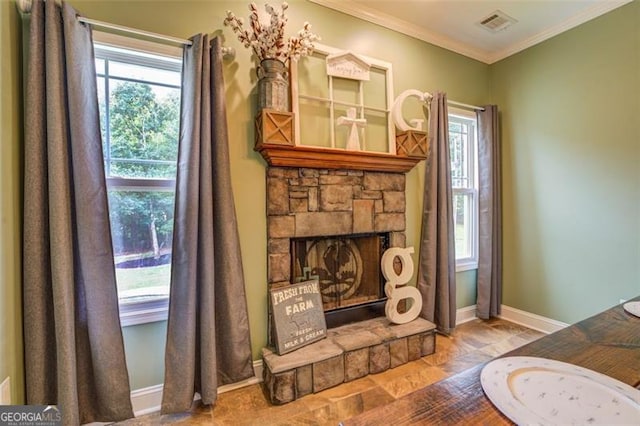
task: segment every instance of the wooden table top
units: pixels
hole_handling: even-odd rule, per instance
[[[546,358],[570,363],[602,373],[634,387],[640,388],[640,318],[627,313],[620,305],[521,347],[501,356],[532,356]],[[511,425],[511,421],[494,407],[483,391],[480,380],[480,375],[483,364],[426,387],[403,397],[389,404],[371,410],[343,422],[344,426],[367,425],[465,424],[484,425]]]

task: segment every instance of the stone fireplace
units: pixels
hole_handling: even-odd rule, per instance
[[[256,119],[256,149],[268,164],[266,181],[267,189],[268,282],[269,290],[288,286],[297,281],[318,278],[327,327],[326,337],[290,352],[280,355],[275,352],[272,314],[269,310],[268,345],[262,349],[264,388],[272,404],[284,404],[313,393],[372,374],[380,373],[433,353],[435,346],[435,325],[421,318],[402,324],[391,323],[385,316],[384,278],[380,272],[381,255],[389,247],[405,247],[405,174],[424,158],[427,151],[426,135],[409,132],[399,133],[396,137],[397,154],[366,151],[352,151],[293,144],[293,114],[264,110]],[[402,262],[393,263],[397,274],[402,268]],[[412,145],[419,145],[421,154],[414,151]]]
[[[265,390],[272,404],[284,404],[313,393],[372,374],[379,373],[433,353],[435,348],[434,324],[420,318],[404,324],[392,324],[385,316],[384,278],[380,271],[381,256],[388,247],[405,247],[405,173],[420,160],[409,156],[288,146],[259,143],[256,148],[268,162],[267,183],[268,284],[270,289],[288,286],[298,281],[318,278],[328,330],[325,338],[283,355],[275,354],[272,315],[269,311],[268,344],[262,351]],[[402,266],[394,264],[397,274]]]
[[[380,258],[386,247],[405,247],[405,173],[282,167],[270,166],[267,171],[268,283],[270,288],[286,286],[291,282],[317,277],[320,282],[328,328],[384,315],[383,277],[380,272]]]

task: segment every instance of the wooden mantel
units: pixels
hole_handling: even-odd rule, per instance
[[[422,158],[367,151],[349,151],[341,149],[336,149],[263,143],[258,144],[255,148],[271,166],[334,169],[344,169],[389,172],[405,173],[411,170]]]
[[[290,112],[282,112],[264,109],[256,117],[255,123],[256,135],[256,144],[254,149],[259,152],[270,166],[328,169],[341,169],[406,173],[427,156],[427,145],[426,134],[418,132],[405,132],[398,134],[395,141],[398,154],[367,151],[351,151],[343,149],[314,147],[294,144],[294,115]]]

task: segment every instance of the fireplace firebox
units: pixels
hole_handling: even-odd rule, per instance
[[[335,323],[340,324],[345,322],[345,315],[358,315],[358,319],[380,315],[380,304],[386,300],[383,286],[384,282],[380,266],[381,256],[389,246],[389,237],[387,232],[382,234],[297,238],[291,239],[291,277],[294,282],[315,279],[319,281],[325,315],[329,328]]]

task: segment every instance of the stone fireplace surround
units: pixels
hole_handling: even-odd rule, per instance
[[[405,247],[405,174],[401,172],[385,172],[361,170],[303,168],[270,166],[267,170],[267,218],[268,288],[287,286],[291,280],[291,238],[353,235],[358,234],[389,233],[389,247]],[[263,349],[265,388],[271,402],[275,404],[287,403],[307,394],[316,392],[370,374],[378,373],[435,352],[434,325],[420,318],[404,325],[393,325],[384,316],[354,324],[345,325],[329,330],[327,338],[280,357],[269,347]],[[272,338],[271,315],[269,315],[269,345],[273,344]]]
[[[292,282],[291,271],[291,238],[343,236],[358,234],[389,233],[389,247],[405,247],[405,173],[392,173],[355,170],[345,170],[269,167],[267,173],[268,288],[285,286]],[[377,309],[377,315],[383,315],[383,310]],[[339,324],[328,323],[330,327]]]

